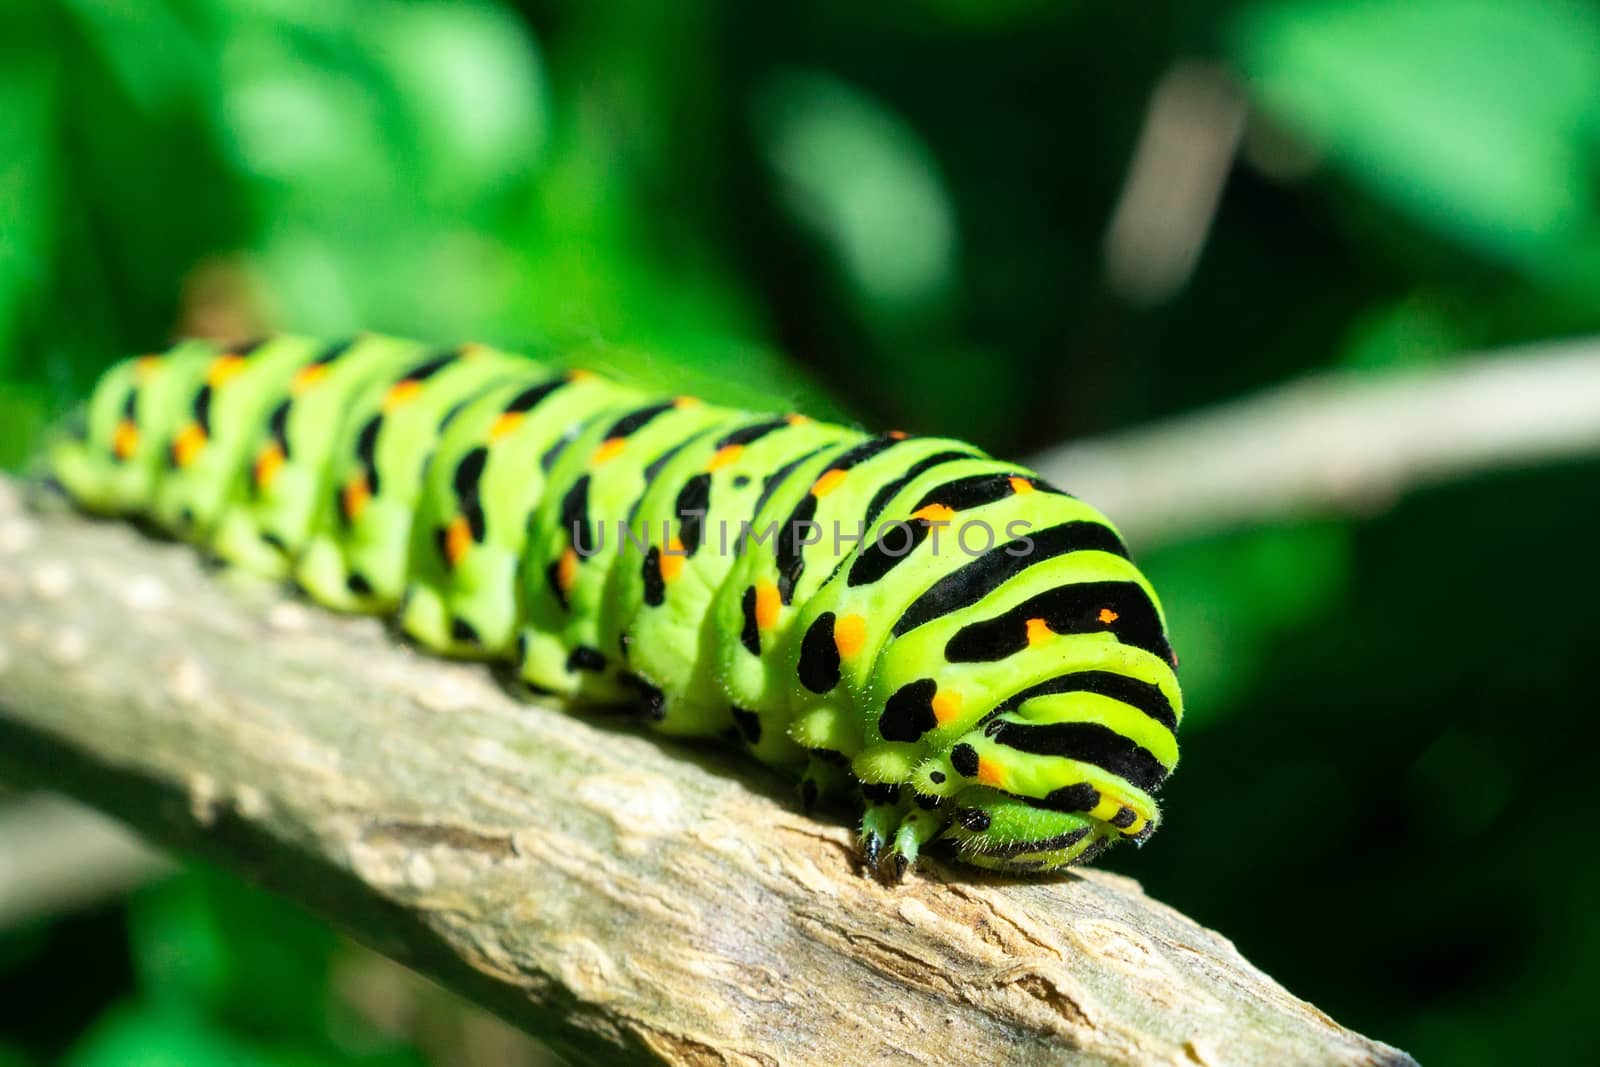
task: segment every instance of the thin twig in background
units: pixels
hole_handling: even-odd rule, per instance
[[[1163,75],[1153,90],[1137,143],[1103,243],[1107,282],[1113,291],[1138,304],[1154,305],[1169,299],[1185,285],[1192,274],[1210,230],[1245,127],[1248,105],[1231,72],[1223,64],[1187,59],[1176,64]]]
[[[1600,339],[1526,346],[1421,369],[1376,374],[1345,372],[1306,379],[1212,409],[1108,437],[1054,447],[1031,457],[1030,464],[1048,479],[1102,508],[1136,545],[1145,546],[1227,528],[1305,516],[1372,513],[1405,491],[1481,472],[1515,468],[1600,453]]]
[[[11,799],[0,807],[0,930],[10,929],[42,917],[93,905],[121,894],[171,870],[173,865],[114,821],[65,798],[44,794],[34,794]]]

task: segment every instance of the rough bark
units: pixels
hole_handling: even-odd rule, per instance
[[[486,668],[432,659],[392,639],[377,621],[336,616],[234,575],[207,573],[189,549],[151,541],[124,525],[23,513],[15,487],[0,481],[0,773],[19,786],[58,788],[118,816],[163,845],[205,855],[270,887],[544,1039],[575,1061],[716,1064],[1026,1063],[1409,1064],[1405,1054],[1346,1030],[1253,967],[1225,939],[1144,895],[1132,880],[1091,869],[1047,880],[1011,881],[931,864],[888,888],[859,874],[846,819],[800,815],[787,783],[725,751],[666,743],[624,722],[568,713],[510,695]]]

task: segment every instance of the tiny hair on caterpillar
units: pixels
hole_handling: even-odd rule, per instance
[[[46,457],[50,474],[84,511],[141,520],[246,571],[294,582],[323,606],[392,617],[415,642],[442,655],[511,663],[526,684],[579,704],[629,707],[666,735],[732,738],[763,762],[793,771],[807,807],[822,797],[859,797],[865,864],[897,877],[936,841],[969,864],[1012,872],[1044,872],[1087,860],[1118,840],[1145,841],[1160,821],[1155,794],[1177,762],[1182,701],[1160,604],[1111,524],[1093,508],[1023,468],[951,439],[863,432],[794,415],[743,412],[681,397],[654,397],[585,370],[562,370],[476,344],[449,349],[365,334],[335,345],[289,335],[231,348],[197,340],[116,364],[99,379],[82,418],[56,436]]]

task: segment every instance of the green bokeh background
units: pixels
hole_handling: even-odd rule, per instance
[[[910,0],[901,4],[314,0],[0,0],[0,466],[22,468],[46,425],[78,401],[111,358],[161,345],[178,330],[271,327],[342,336],[358,328],[567,353],[631,378],[719,399],[967,437],[1005,455],[1188,411],[1317,371],[1352,367],[1375,376],[1491,347],[1600,330],[1600,11],[1577,0],[1295,0],[1273,3]],[[1147,849],[1110,860],[1346,1024],[1441,1064],[1584,1062],[1596,1046],[1581,1020],[1600,987],[1594,754],[1599,740],[1593,691],[1597,461],[1576,460],[1412,493],[1374,514],[1216,532],[1139,553],[1168,606],[1191,708],[1163,831]],[[215,872],[196,870],[94,912],[0,934],[0,1065],[420,1064],[424,1053],[346,1016],[328,990],[338,939],[295,912]],[[1252,113],[1198,262],[1176,291],[1140,301],[1108,279],[1105,238],[1154,89],[1177,63],[1231,72]]]

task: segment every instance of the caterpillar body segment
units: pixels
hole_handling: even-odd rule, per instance
[[[151,505],[155,523],[191,541],[199,531],[211,529],[240,487],[236,477],[251,439],[251,429],[260,424],[263,414],[259,408],[314,354],[315,346],[303,341],[284,339],[265,347],[256,359],[240,353],[186,360],[173,385],[177,396],[188,401],[167,415],[173,431],[159,462],[159,470]]]
[[[1015,872],[1045,871],[1087,859],[1118,839],[1145,840],[1161,820],[1154,795],[1177,763],[1182,701],[1159,601],[1103,515],[1025,470],[958,441],[856,431],[795,416],[757,414],[642,393],[583,371],[566,372],[476,345],[447,350],[367,334],[336,346],[288,336],[228,350],[193,341],[112,367],[90,397],[82,425],[61,434],[50,450],[51,473],[86,511],[139,518],[258,574],[291,578],[330,608],[395,614],[407,635],[441,654],[511,662],[528,684],[581,702],[638,707],[655,729],[680,736],[735,736],[761,761],[794,768],[805,800],[853,790],[864,807],[860,833],[867,862],[902,872],[931,843],[944,842],[969,863]]]
[[[52,473],[82,507],[97,514],[145,514],[152,505],[162,460],[168,449],[170,429],[188,383],[213,355],[204,345],[186,343],[161,356],[150,355],[126,359],[106,371],[88,406],[81,435],[58,438],[49,455]]]
[[[223,560],[267,576],[287,577],[324,518],[328,495],[333,492],[334,459],[353,405],[369,384],[425,358],[426,347],[412,342],[367,335],[358,339],[315,346],[315,354],[303,363],[283,389],[269,396],[264,417],[252,428],[254,437],[247,464],[233,476],[244,485],[209,534],[210,547]]]
[[[447,421],[478,394],[527,370],[527,362],[471,346],[460,351],[433,354],[411,353],[392,371],[365,383],[351,404],[334,448],[331,491],[324,491],[313,533],[296,564],[295,580],[317,600],[339,610],[384,613],[395,611],[404,592],[411,541],[410,533],[421,489],[424,468]]]
[[[441,653],[472,658],[510,659],[525,610],[519,575],[534,510],[547,493],[547,466],[595,414],[644,397],[589,373],[558,373],[531,365],[523,375],[478,395],[449,421],[428,464],[411,537],[409,578],[401,612],[401,627],[421,643]]]
[[[760,743],[747,709],[734,710],[720,676],[721,636],[710,607],[736,561],[738,538],[745,536],[770,472],[856,436],[848,430],[799,417],[761,415],[718,425],[715,432],[702,434],[672,458],[643,495],[627,526],[647,548],[609,573],[601,646],[627,649],[628,667],[657,702],[654,711],[665,729],[705,733],[714,725],[733,725],[750,745]],[[782,723],[775,726],[776,737],[783,738]]]
[[[652,693],[641,691],[627,672],[621,642],[602,635],[617,632],[618,604],[606,600],[609,572],[618,567],[636,571],[649,542],[631,540],[625,531],[633,527],[637,505],[673,458],[694,440],[739,417],[739,413],[707,405],[690,397],[630,403],[599,411],[560,456],[552,469],[548,493],[535,511],[522,578],[526,609],[519,652],[521,675],[530,685],[595,703],[621,703],[644,697],[648,715],[667,732],[704,735],[718,731],[662,720]]]
[[[863,440],[858,437],[804,456],[777,470],[767,483],[728,578],[719,591],[715,608],[720,632],[738,634],[738,642],[722,640],[719,649],[724,684],[734,705],[757,718],[746,718],[745,738],[767,761],[795,760],[795,740],[787,727],[798,692],[801,631],[793,625],[797,613],[864,542],[872,540],[870,528],[907,481],[980,453],[971,446],[948,440],[884,435]],[[802,745],[854,756],[847,723],[840,724],[845,734]],[[857,622],[845,622],[846,651]],[[851,653],[845,669],[868,658]]]

